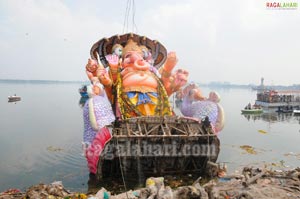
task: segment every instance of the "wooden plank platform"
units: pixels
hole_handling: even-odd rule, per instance
[[[192,172],[203,173],[207,173],[207,161],[216,162],[220,149],[220,143],[218,138],[211,128],[210,123],[204,122],[200,122],[192,118],[176,116],[148,116],[146,117],[140,117],[132,118],[118,122],[113,127],[113,137],[106,146],[100,157],[98,168],[98,175],[105,176],[116,175],[120,174],[120,164],[125,174],[131,174],[138,173],[143,176],[147,175],[151,176],[168,174],[173,173],[188,173]]]

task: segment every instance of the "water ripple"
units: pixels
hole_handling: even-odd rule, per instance
[[[86,166],[85,158],[82,154],[82,152],[81,145],[77,143],[68,143],[68,144],[63,147],[63,148],[52,146],[48,147],[45,149],[40,151],[39,155],[38,156],[39,162],[41,167],[57,166],[62,167],[73,170],[79,169],[85,166]]]

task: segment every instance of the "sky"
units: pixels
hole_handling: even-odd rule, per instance
[[[266,7],[267,0],[228,0],[224,1],[190,0],[138,0],[134,1],[120,0],[109,1],[105,0],[0,0],[0,79],[17,79],[83,81],[87,80],[85,73],[85,66],[90,55],[90,49],[93,44],[104,37],[131,32],[146,36],[163,44],[168,51],[176,51],[179,61],[176,67],[185,69],[190,72],[189,80],[200,83],[219,82],[229,82],[235,84],[258,84],[263,76],[267,85],[283,85],[300,84],[300,0],[276,1],[271,2],[294,2],[298,4],[297,8],[293,10],[270,9]],[[127,22],[126,13],[127,2],[134,2],[135,9],[130,9]],[[129,7],[133,8],[133,4]]]

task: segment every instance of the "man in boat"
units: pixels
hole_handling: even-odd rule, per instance
[[[251,110],[251,103],[249,102],[247,106],[244,108],[247,109]]]

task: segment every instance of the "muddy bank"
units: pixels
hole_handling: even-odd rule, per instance
[[[203,185],[199,183],[200,178],[189,186],[183,186],[172,189],[170,186],[165,186],[165,180],[161,177],[156,178],[152,177],[146,180],[145,187],[137,190],[132,190],[116,195],[111,194],[108,189],[102,188],[95,194],[73,193],[69,192],[59,181],[48,185],[40,184],[28,188],[25,193],[18,190],[8,190],[0,194],[0,199],[23,198],[62,198],[67,199],[73,198],[108,199],[138,199],[136,198],[145,199],[197,199],[229,199],[233,198],[244,199],[265,199],[269,198],[288,199],[293,199],[300,198],[300,168],[289,170],[272,170],[264,168],[251,168],[245,167],[240,175],[228,175],[224,177],[213,179]]]

